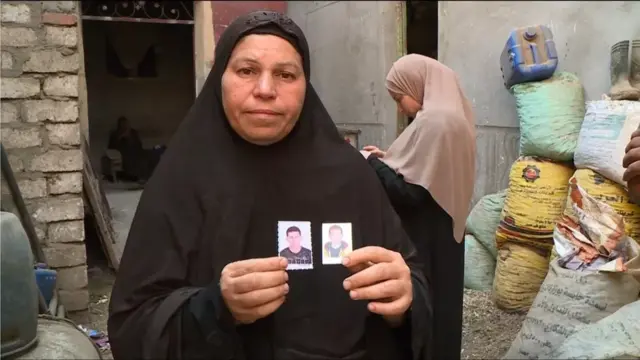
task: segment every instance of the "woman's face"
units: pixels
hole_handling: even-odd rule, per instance
[[[296,124],[303,106],[306,89],[306,83],[301,56],[289,42],[277,36],[253,34],[242,38],[235,47],[222,77],[222,100],[225,113],[231,126],[237,134],[247,141],[259,145],[268,145],[278,142],[287,136]]]
[[[411,97],[407,95],[399,95],[391,93],[390,94],[396,103],[400,112],[409,117],[415,118],[416,114],[421,110],[422,106],[416,100]]]

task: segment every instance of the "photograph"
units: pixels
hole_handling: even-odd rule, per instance
[[[303,221],[278,221],[278,255],[287,258],[288,262],[287,270],[308,270],[313,269],[313,261],[311,231],[311,223]]]
[[[324,223],[322,226],[322,239],[323,245],[322,264],[342,264],[342,257],[348,254],[353,250],[352,229],[352,223]]]

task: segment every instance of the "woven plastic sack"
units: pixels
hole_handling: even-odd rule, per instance
[[[533,302],[546,276],[549,266],[549,256],[550,250],[546,251],[538,248],[533,248],[515,243],[506,243],[499,249],[496,265],[495,275],[493,285],[493,299],[496,306],[501,309],[508,312],[523,312],[528,310]]]
[[[570,225],[570,232],[558,231],[554,233],[556,249],[563,256],[571,256],[570,262],[575,266],[577,261],[587,266],[573,267],[575,270],[564,268],[560,265],[562,258],[552,261],[546,277],[519,332],[506,355],[505,359],[548,359],[550,353],[554,351],[570,336],[589,324],[595,323],[605,318],[624,306],[637,300],[640,292],[640,246],[618,230],[622,219],[610,206],[595,199],[572,181],[573,196],[577,199],[575,205],[580,213],[579,221]],[[593,250],[601,247],[609,254],[621,251],[616,259],[594,258],[588,253],[590,247]],[[596,254],[602,254],[604,250],[596,250]],[[563,234],[573,234],[566,238]]]
[[[640,241],[640,206],[636,205],[630,200],[627,192],[623,186],[610,180],[590,169],[578,169],[571,178],[576,180],[578,185],[584,189],[590,196],[610,206],[624,219],[625,225],[625,233],[631,238],[638,242]],[[576,221],[578,220],[572,209],[571,205],[572,201],[568,195],[564,215],[569,217]]]
[[[476,240],[480,242],[492,255],[494,259],[497,257],[497,251],[495,243],[495,233],[500,221],[500,217],[506,196],[506,189],[499,192],[483,196],[476,204],[471,211],[466,222],[466,232],[475,236]]]
[[[512,166],[509,176],[509,185],[502,212],[500,224],[496,233],[496,245],[499,250],[504,242],[511,242],[523,244],[549,251],[553,245],[553,231],[556,221],[562,216],[568,191],[568,181],[574,172],[573,168],[564,164],[556,163],[533,157],[520,157]]]
[[[521,329],[504,358],[509,359],[549,359],[548,354],[560,346],[568,337],[582,328],[586,324],[594,323],[612,314],[624,306],[637,300],[640,292],[640,284],[633,274],[633,270],[623,273],[607,273],[591,271],[577,271],[565,269],[559,266],[557,260],[552,262],[547,276],[533,304],[524,321]],[[631,261],[639,262],[638,256]]]
[[[495,257],[472,235],[466,235],[464,240],[465,252],[464,279],[464,284],[465,288],[482,291],[491,290],[493,282],[496,263]]]
[[[556,359],[635,359],[640,358],[640,299],[621,308],[614,313],[592,324],[583,327],[570,336],[556,349],[550,353],[549,358]]]
[[[547,158],[557,161],[572,161],[585,112],[584,94],[582,84],[576,75],[569,73],[563,72],[543,81],[526,83],[514,85],[511,90],[515,97],[517,112],[520,124],[520,156],[538,156]]]
[[[622,159],[624,155],[624,150],[630,139],[631,133],[637,129],[640,122],[640,102],[630,101],[599,100],[588,102],[585,118],[583,123],[574,157],[575,166],[579,169],[584,168],[593,170],[613,181],[626,187],[626,183],[622,179],[623,172]]]

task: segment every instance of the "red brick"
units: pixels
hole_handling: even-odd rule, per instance
[[[77,19],[76,15],[72,14],[54,13],[47,13],[42,14],[42,19],[43,23],[47,24],[60,25],[64,25],[68,26],[77,24]]]

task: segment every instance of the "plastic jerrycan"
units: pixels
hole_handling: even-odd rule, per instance
[[[519,28],[512,30],[507,40],[500,59],[502,76],[504,81],[505,87],[509,89],[514,85],[527,82],[544,80],[550,78],[554,73],[558,64],[558,56],[552,34],[549,28],[543,25],[538,25]]]

